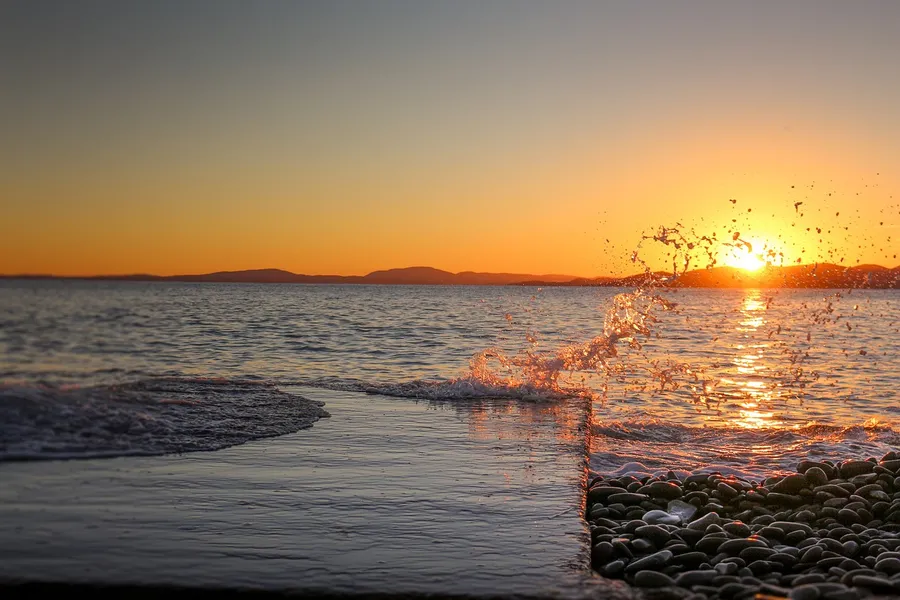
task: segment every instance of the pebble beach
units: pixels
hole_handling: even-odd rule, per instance
[[[755,481],[719,473],[669,473],[654,476],[638,473],[612,477],[596,476],[589,481],[586,516],[590,523],[593,569],[604,577],[626,581],[652,598],[737,599],[760,597],[805,600],[852,600],[874,596],[900,596],[900,453],[890,452],[878,459],[835,461],[800,461],[794,473]]]

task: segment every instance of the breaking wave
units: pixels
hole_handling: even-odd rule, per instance
[[[317,419],[329,416],[319,403],[280,390],[271,384],[238,380],[182,378],[145,379],[121,385],[74,388],[35,386],[0,386],[0,461],[150,455],[215,450],[244,443],[251,440],[287,434],[312,425]]]
[[[513,384],[505,382],[486,382],[471,375],[447,380],[417,380],[395,383],[368,382],[354,379],[324,378],[291,381],[289,384],[341,391],[346,391],[393,397],[439,401],[497,399],[510,399],[536,402],[553,401],[582,396],[588,392],[587,390],[551,388],[528,382]]]

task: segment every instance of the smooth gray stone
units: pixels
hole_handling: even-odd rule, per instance
[[[862,497],[868,497],[869,494],[874,491],[883,491],[881,486],[876,483],[870,483],[856,488],[855,495]]]
[[[686,485],[691,483],[704,484],[708,482],[710,475],[707,473],[698,473],[690,475],[684,479],[684,484]]]
[[[778,492],[770,492],[766,497],[766,504],[790,507],[801,505],[803,499],[796,495],[792,495]]]
[[[807,584],[824,583],[826,580],[826,575],[819,573],[811,573],[797,576],[792,582],[793,587],[799,586]]]
[[[609,577],[616,577],[622,574],[626,563],[622,560],[615,560],[605,565],[601,571],[605,575]]]
[[[802,460],[798,465],[797,470],[801,473],[806,473],[810,468],[817,467],[821,469],[825,473],[829,480],[833,478],[836,474],[834,467],[826,463],[806,460]]]
[[[656,481],[647,486],[649,489],[647,493],[654,498],[662,498],[668,500],[672,500],[680,498],[683,496],[683,491],[679,485],[670,482]]]
[[[816,514],[809,510],[800,510],[794,517],[794,522],[803,522],[807,523],[815,521],[816,517]]]
[[[799,493],[801,489],[807,487],[808,483],[807,476],[804,474],[796,474],[792,475],[788,475],[770,489],[772,492],[788,494],[791,495]]]
[[[870,499],[883,502],[887,502],[890,501],[890,498],[886,492],[880,490],[876,490],[869,493],[868,496]]]
[[[730,500],[738,496],[739,493],[740,492],[733,487],[723,482],[721,482],[717,485],[716,489],[720,496],[726,500]]]
[[[773,555],[778,554],[776,550],[766,547],[752,546],[743,549],[739,552],[739,556],[749,562],[752,562],[756,560],[769,560]]]
[[[810,467],[805,474],[806,479],[810,486],[814,487],[826,484],[829,479],[824,470],[819,467]]]
[[[893,575],[900,572],[900,559],[894,558],[882,558],[880,554],[875,565],[873,570],[890,575]]]
[[[696,567],[709,559],[709,556],[705,553],[697,551],[674,555],[673,557],[669,562],[672,564],[681,565],[689,567]]]
[[[851,557],[855,556],[859,549],[859,545],[856,541],[848,540],[842,544],[842,548],[841,552],[844,556]]]
[[[588,493],[588,501],[597,501],[604,502],[612,495],[622,493],[626,491],[624,488],[602,485],[596,485],[590,489]]]
[[[770,583],[764,583],[760,588],[760,593],[766,595],[770,596],[783,597],[787,597],[789,590],[777,585]]]
[[[629,559],[633,558],[633,554],[630,549],[627,543],[628,539],[619,538],[612,540],[611,544],[612,544],[615,550],[619,555],[627,557]]]
[[[641,538],[644,538],[650,541],[656,546],[660,547],[667,543],[671,538],[671,534],[665,529],[657,525],[649,524],[635,529],[634,533]]]
[[[651,550],[655,550],[656,546],[653,542],[648,539],[640,538],[632,540],[631,545],[633,550],[639,554],[641,554]]]
[[[722,561],[715,565],[714,569],[722,575],[735,575],[739,569],[739,565],[733,562],[726,562]]]
[[[777,552],[766,559],[767,560],[778,563],[787,567],[792,567],[798,563],[798,558],[792,555],[785,552]]]
[[[838,511],[838,519],[841,523],[848,524],[852,524],[859,523],[861,520],[859,515],[855,511],[845,508],[843,508]]]
[[[665,574],[652,570],[643,570],[636,573],[634,579],[634,585],[638,587],[651,588],[656,588],[674,586],[675,582],[672,578]]]
[[[627,505],[635,505],[645,500],[649,500],[649,496],[642,494],[630,492],[623,492],[610,495],[608,498],[609,504],[620,503]]]
[[[751,531],[749,527],[745,523],[739,522],[734,522],[730,523],[727,523],[722,526],[723,529],[729,533],[741,537],[748,537],[751,535]]]
[[[850,460],[842,463],[840,467],[840,474],[842,478],[849,479],[855,476],[872,472],[875,467],[874,463],[867,461]]]
[[[677,525],[681,523],[682,519],[680,516],[668,513],[661,510],[650,510],[642,516],[642,520],[646,523],[653,525],[660,524],[673,525]]]
[[[707,514],[687,524],[687,528],[694,530],[705,531],[708,525],[714,524],[718,525],[721,523],[721,519],[716,513],[707,513]]]
[[[830,484],[821,485],[814,488],[813,491],[814,493],[823,492],[829,493],[837,497],[849,497],[851,493],[846,489],[836,484]]]
[[[596,564],[601,564],[605,562],[614,555],[614,548],[611,543],[604,541],[594,545],[592,549],[592,558]]]
[[[740,583],[727,583],[719,589],[719,597],[724,598],[749,597],[750,594],[755,593],[755,587]]]
[[[809,546],[805,551],[801,553],[799,558],[801,563],[813,563],[819,561],[822,557],[824,551],[822,547],[817,545]]]
[[[644,570],[658,570],[663,568],[674,556],[672,552],[667,550],[662,550],[648,556],[635,560],[627,565],[625,572],[629,574]]]
[[[799,585],[792,588],[788,596],[792,600],[817,600],[822,594],[818,587],[814,584]]]
[[[769,525],[775,522],[777,520],[769,514],[762,514],[753,518],[750,523],[752,525],[759,525],[764,526]]]
[[[858,590],[849,588],[847,589],[829,592],[824,596],[824,600],[859,600],[861,596]]]
[[[676,585],[683,587],[690,587],[696,585],[708,584],[716,577],[720,574],[715,569],[710,569],[708,570],[693,570],[684,572],[678,575],[675,579]]]
[[[889,579],[875,576],[863,575],[858,575],[853,578],[853,586],[858,587],[863,587],[877,592],[890,591],[896,591],[893,583]]]
[[[754,547],[767,548],[768,546],[761,540],[750,538],[738,538],[724,541],[721,545],[718,546],[718,552],[733,555],[741,554],[739,553],[747,548]]]
[[[747,568],[756,575],[761,576],[769,573],[773,570],[772,563],[764,560],[758,560],[748,564]]]

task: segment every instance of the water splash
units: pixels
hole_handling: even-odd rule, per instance
[[[470,374],[453,382],[468,381],[494,389],[525,390],[536,390],[553,395],[592,397],[605,397],[608,390],[608,379],[626,374],[629,369],[627,363],[615,360],[620,356],[620,345],[639,352],[642,347],[642,340],[653,333],[652,325],[659,321],[656,312],[675,310],[675,304],[666,298],[647,289],[639,289],[632,292],[619,294],[613,298],[611,307],[606,312],[602,334],[580,343],[565,345],[551,352],[539,350],[534,333],[526,333],[529,346],[518,354],[510,355],[498,348],[488,348],[474,355],[470,362]],[[588,379],[600,377],[599,391],[588,386]]]
[[[687,402],[710,412],[720,411],[725,403],[739,403],[744,413],[741,426],[767,427],[777,425],[773,409],[791,403],[800,405],[816,391],[839,386],[839,376],[820,367],[833,362],[822,355],[833,351],[834,343],[823,349],[815,341],[823,336],[850,344],[845,335],[855,331],[843,301],[850,292],[827,292],[817,301],[802,301],[799,311],[784,310],[781,304],[782,289],[747,290],[736,323],[711,323],[706,314],[686,314],[673,302],[685,276],[717,267],[724,252],[744,252],[765,269],[784,264],[785,253],[766,241],[760,242],[734,218],[723,241],[714,231],[703,235],[680,223],[659,227],[643,235],[631,253],[629,260],[643,270],[636,289],[616,295],[606,309],[602,333],[587,340],[550,350],[541,349],[534,333],[526,332],[527,347],[514,354],[494,347],[478,352],[471,360],[469,374],[462,378],[496,389],[528,389],[600,399],[641,397],[650,394]],[[671,321],[682,318],[701,331],[710,331],[709,352],[681,352],[670,334],[675,328]],[[663,251],[670,268],[666,271],[654,271],[646,250]],[[870,355],[866,348],[852,349],[859,358]],[[812,266],[811,275],[816,277],[818,265]]]

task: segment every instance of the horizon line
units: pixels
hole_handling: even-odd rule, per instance
[[[623,275],[614,275],[610,274],[590,276],[574,275],[562,273],[528,273],[508,271],[487,271],[465,270],[455,272],[425,265],[412,265],[412,266],[377,269],[364,274],[344,275],[325,273],[316,274],[300,273],[277,267],[270,267],[228,270],[219,270],[200,273],[177,273],[169,275],[162,275],[146,272],[79,274],[61,274],[36,272],[0,273],[0,278],[5,279],[118,279],[146,277],[156,279],[165,279],[260,273],[280,273],[288,276],[318,278],[362,279],[378,274],[397,272],[406,272],[417,269],[443,273],[455,276],[463,275],[540,277],[569,278],[563,281],[635,278],[649,274],[667,275],[672,276],[670,272],[659,269]],[[717,269],[729,269],[749,277],[775,269],[834,267],[846,270],[871,268],[881,270],[900,270],[900,265],[893,267],[872,263],[859,263],[847,266],[826,262],[812,262],[799,264],[779,265],[767,264],[757,270],[753,271],[729,265],[718,265],[694,269],[678,274],[679,278],[687,273],[706,272]]]

